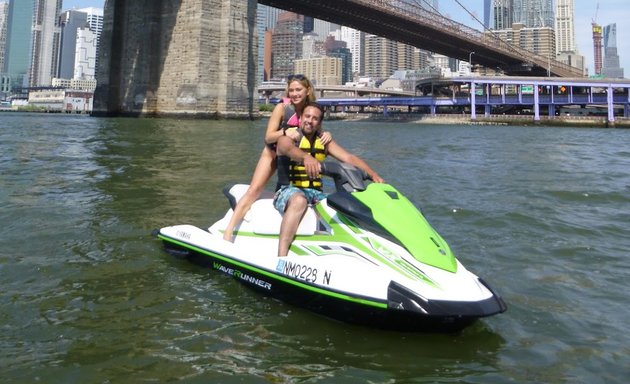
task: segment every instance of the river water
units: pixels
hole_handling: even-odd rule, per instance
[[[265,122],[104,118],[35,114],[4,113],[0,115],[0,367],[2,382],[161,382],[183,379],[187,382],[328,383],[404,383],[411,382],[460,383],[625,383],[630,372],[630,322],[630,130],[492,126],[438,126],[398,123],[331,121],[324,125],[343,146],[364,158],[386,179],[416,203],[465,265],[490,283],[503,296],[509,308],[505,314],[483,319],[457,335],[429,334],[382,331],[335,322],[255,293],[231,278],[167,255],[150,233],[152,229],[182,222],[206,227],[228,209],[221,190],[228,183],[248,181],[260,151]]]

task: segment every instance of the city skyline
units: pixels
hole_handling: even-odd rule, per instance
[[[617,41],[621,67],[630,69],[630,26],[622,21],[630,17],[630,7],[627,0],[608,0],[599,2],[599,10],[597,10],[597,1],[575,0],[575,27],[576,43],[579,53],[585,57],[585,63],[590,75],[594,74],[593,46],[591,28],[591,23],[597,12],[596,22],[603,26],[617,22]],[[440,0],[440,13],[456,21],[464,24],[481,31],[482,25],[478,22],[454,0]],[[68,9],[74,7],[80,8],[87,7],[103,7],[105,0],[63,0],[63,8]],[[479,20],[483,23],[483,1],[478,1],[474,4],[467,4],[468,10]]]

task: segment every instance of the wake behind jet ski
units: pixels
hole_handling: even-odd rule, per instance
[[[236,203],[247,189],[248,185],[238,184],[223,190],[231,206],[224,217],[205,230],[192,225],[178,225],[162,228],[156,234],[163,242],[167,251],[179,257],[185,257],[231,276],[260,292],[338,320],[375,327],[409,331],[459,331],[479,318],[505,312],[505,302],[486,282],[469,271],[456,259],[448,245],[410,201],[391,185],[366,182],[367,177],[363,171],[345,164],[325,161],[321,172],[334,179],[336,191],[312,207],[308,208],[286,257],[277,257],[278,237],[282,216],[273,206],[271,195],[260,196],[237,229],[234,243],[223,240],[222,233],[230,218]]]

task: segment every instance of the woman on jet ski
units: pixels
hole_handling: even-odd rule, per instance
[[[232,216],[224,232],[223,237],[226,241],[233,241],[233,230],[240,223],[251,206],[263,191],[266,184],[277,168],[276,157],[276,143],[280,137],[287,136],[296,141],[300,136],[296,129],[287,129],[299,127],[301,114],[305,105],[316,101],[313,84],[305,75],[290,75],[287,80],[286,97],[274,109],[268,123],[265,135],[265,144],[257,164],[248,189],[236,205]],[[323,132],[321,138],[323,145],[329,142],[333,139],[329,132]]]

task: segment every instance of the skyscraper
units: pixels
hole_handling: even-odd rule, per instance
[[[19,87],[28,86],[28,70],[30,65],[32,38],[33,0],[11,0],[9,3],[7,25],[7,37],[5,51],[5,55],[4,72],[8,74],[11,78],[12,87]]]
[[[256,81],[258,86],[264,81],[268,81],[271,77],[270,73],[271,69],[271,43],[267,44],[267,35],[270,35],[276,24],[278,15],[281,11],[281,10],[266,5],[258,4],[257,9],[256,21],[258,50],[258,56]]]
[[[493,18],[492,29],[500,30],[505,29],[511,28],[513,23],[513,0],[492,0],[492,10]]]
[[[554,28],[555,26],[553,0],[513,0],[513,14],[514,22],[524,24],[526,28],[547,27]]]
[[[94,80],[96,75],[97,39],[95,31],[94,33],[87,25],[77,29],[77,33],[75,55],[73,79],[80,80]]]
[[[5,49],[6,45],[7,29],[8,15],[8,6],[9,6],[8,2],[3,2],[5,1],[0,0],[0,73],[4,72]]]
[[[98,55],[100,44],[100,37],[102,32],[103,26],[103,8],[87,7],[89,8],[82,8],[77,10],[86,14],[87,14],[87,22],[91,31],[95,34],[96,42],[95,65],[96,71],[98,67]]]
[[[317,36],[315,38],[323,42],[324,42],[330,33],[340,28],[340,26],[336,24],[330,23],[330,22],[318,19],[314,19],[313,31]]]
[[[61,35],[59,66],[57,77],[65,79],[71,79],[74,74],[75,57],[77,38],[77,29],[87,26],[87,14],[76,10],[69,10],[62,13],[60,17]]]
[[[379,36],[368,34],[365,38],[365,71],[364,75],[377,79],[384,80],[391,76],[397,68],[398,61],[397,42]]]
[[[492,5],[491,7],[492,0],[484,0],[483,6],[484,14],[484,29],[489,29],[492,27],[490,21],[492,14]]]
[[[29,82],[29,86],[50,86],[58,70],[58,62],[61,30],[59,24],[59,16],[62,4],[62,0],[35,0],[34,12],[32,22],[32,51]]]
[[[556,0],[556,21],[555,25],[556,33],[556,53],[558,54],[562,52],[577,52],[575,41],[574,18],[574,0]]]
[[[592,23],[592,31],[594,54],[594,69],[595,75],[600,75],[602,67],[602,27],[594,21]]]
[[[363,74],[365,71],[364,59],[365,49],[365,33],[348,27],[342,26],[340,30],[340,35],[339,39],[345,42],[351,53],[352,57],[352,69],[351,69],[353,77],[356,75]]]
[[[272,67],[272,78],[277,79],[283,79],[294,73],[294,61],[301,58],[302,48],[303,24],[303,16],[290,12],[283,12],[278,17],[278,21],[276,27],[273,32],[272,41],[273,62]]]
[[[624,70],[620,67],[619,56],[617,50],[616,33],[617,35],[616,22],[605,26],[603,29],[604,57],[602,73],[605,77],[616,78],[624,78]]]

